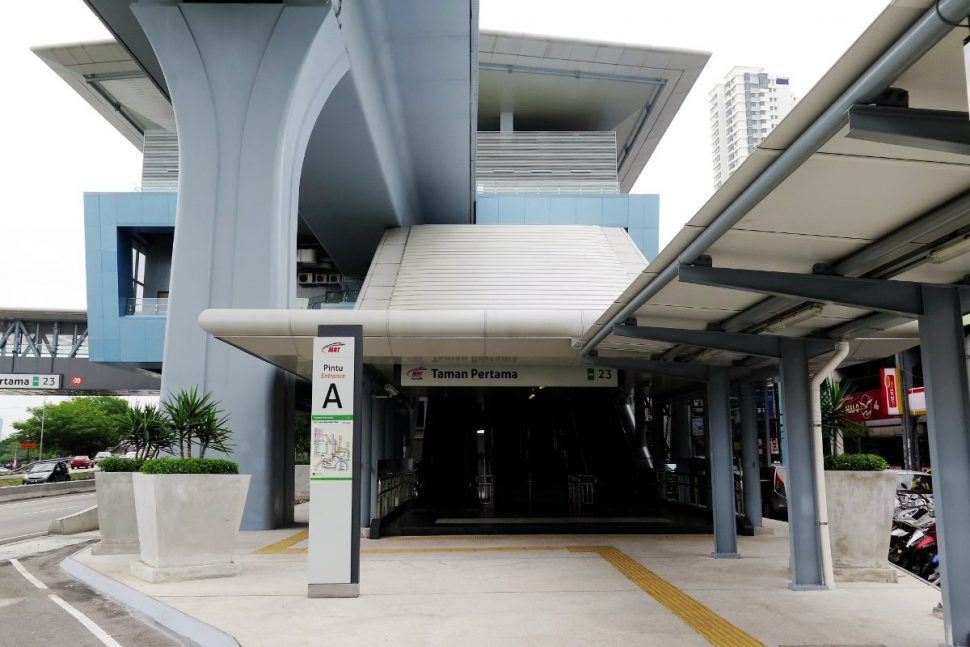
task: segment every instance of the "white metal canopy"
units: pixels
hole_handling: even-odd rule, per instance
[[[930,211],[970,190],[970,156],[849,138],[847,124],[813,153],[702,253],[711,256],[714,267],[809,273],[817,262],[835,265]],[[650,355],[670,351],[671,344],[621,339],[609,334],[601,341],[593,339],[669,266],[683,262],[682,253],[789,148],[878,57],[895,44],[901,33],[933,5],[928,1],[891,4],[719,191],[702,208],[583,336],[576,346],[610,355],[620,351]],[[634,311],[638,324],[695,329],[726,323],[766,298],[752,293],[685,284],[674,278]],[[890,84],[908,91],[910,107],[966,112],[967,102],[961,31],[954,30]],[[912,255],[909,266],[883,278],[953,284],[970,272],[970,256],[961,255],[942,263],[924,262],[936,239],[915,237],[900,244],[888,259]],[[850,362],[883,357],[918,343],[915,322],[895,324],[885,330],[858,335]],[[802,336],[839,326],[870,313],[861,309],[827,305],[773,331],[783,335]],[[776,313],[737,329],[758,331],[754,324],[770,320]],[[739,357],[722,352],[716,357],[725,362]]]

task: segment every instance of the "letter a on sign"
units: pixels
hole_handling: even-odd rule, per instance
[[[343,407],[336,385],[336,384],[331,383],[328,388],[323,404],[324,409],[328,408],[330,404],[335,403],[338,409]]]

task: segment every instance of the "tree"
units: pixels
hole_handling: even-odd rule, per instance
[[[119,398],[104,396],[77,397],[58,403],[53,403],[27,409],[32,414],[29,419],[13,423],[16,433],[11,436],[19,442],[33,442],[41,445],[41,427],[43,422],[43,446],[45,455],[85,455],[92,456],[97,452],[117,445],[124,436],[118,428],[117,417],[129,409],[127,402]]]
[[[848,398],[852,391],[848,385],[836,379],[830,378],[823,382],[820,393],[822,420],[822,433],[832,443],[840,443],[842,438],[861,435],[867,431],[866,427],[860,423],[849,419],[847,410]]]
[[[173,436],[173,443],[178,445],[180,456],[184,458],[192,458],[193,444],[199,445],[199,458],[204,458],[208,448],[231,454],[232,446],[229,442],[231,436],[230,417],[218,408],[218,403],[212,399],[211,394],[199,395],[197,389],[188,390],[182,390],[162,401],[162,408]]]
[[[117,423],[125,441],[130,446],[135,446],[136,458],[154,458],[160,451],[171,449],[174,443],[174,433],[168,421],[157,406],[149,404],[142,406],[136,405],[131,407],[117,418]]]

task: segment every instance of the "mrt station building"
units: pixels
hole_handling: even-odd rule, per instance
[[[831,586],[811,399],[811,375],[921,346],[941,553],[948,644],[965,645],[970,628],[970,531],[970,403],[964,347],[965,277],[970,271],[970,128],[962,32],[952,25],[970,14],[968,0],[894,1],[663,250],[657,249],[658,197],[628,193],[706,62],[707,53],[478,31],[476,3],[447,0],[220,3],[131,0],[88,0],[116,41],[37,49],[42,59],[144,153],[143,192],[84,195],[90,359],[162,372],[162,395],[193,386],[212,393],[231,414],[240,469],[253,475],[243,526],[269,529],[292,518],[297,411],[306,411],[313,339],[320,324],[361,325],[366,368],[361,525],[379,532],[450,532],[493,527],[684,531],[714,529],[716,557],[737,557],[736,529],[760,523],[758,464],[772,453],[756,432],[776,402],[763,380],[779,380],[791,532],[793,589]],[[735,497],[734,440],[741,446],[743,496]]]

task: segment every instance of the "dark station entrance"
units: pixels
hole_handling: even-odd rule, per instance
[[[614,388],[445,388],[428,390],[423,418],[423,440],[416,467],[418,495],[412,502],[382,521],[381,535],[405,534],[615,532],[710,532],[709,511],[673,510],[663,503],[657,469],[664,465],[654,465],[644,424],[638,425],[632,405]]]

